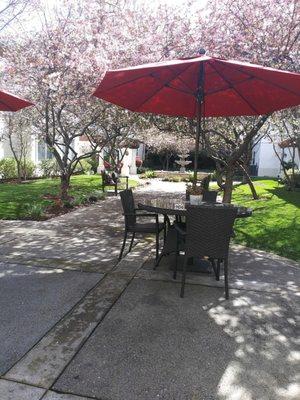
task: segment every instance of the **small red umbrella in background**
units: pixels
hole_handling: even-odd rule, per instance
[[[10,111],[14,112],[26,107],[34,105],[34,104],[30,102],[5,92],[1,91],[0,92],[0,111]]]
[[[109,102],[133,111],[171,116],[180,116],[197,119],[194,172],[194,182],[196,182],[197,172],[197,163],[199,148],[199,140],[202,128],[201,123],[203,117],[219,117],[265,115],[277,110],[300,105],[300,74],[265,67],[248,63],[205,56],[202,50],[202,55],[191,58],[173,60],[141,65],[129,68],[107,71],[103,79],[93,95]]]

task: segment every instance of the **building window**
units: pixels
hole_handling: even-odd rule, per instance
[[[48,146],[45,142],[41,141],[39,141],[37,147],[37,161],[42,161],[46,159],[52,159],[53,157],[53,155]]]

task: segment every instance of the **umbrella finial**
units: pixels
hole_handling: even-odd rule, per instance
[[[204,48],[200,48],[198,52],[200,56],[201,55],[205,55],[206,51]]]

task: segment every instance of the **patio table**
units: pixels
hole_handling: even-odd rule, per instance
[[[163,256],[176,252],[176,245],[177,235],[174,226],[170,225],[169,218],[169,216],[174,216],[177,221],[186,215],[186,208],[190,203],[183,198],[157,197],[155,198],[143,199],[143,202],[138,204],[139,209],[158,214],[164,215],[165,219],[169,223],[169,227],[163,248],[156,264],[157,267]],[[210,273],[211,269],[210,266],[210,262],[202,259],[199,259],[189,263],[188,271]],[[252,216],[252,209],[244,207],[232,205],[233,207],[237,207],[237,218],[246,218]],[[208,203],[202,202],[201,205],[205,205],[218,207],[226,207],[226,205],[222,203]],[[179,249],[183,249],[183,244],[179,245]]]
[[[186,215],[186,207],[191,203],[182,198],[157,197],[155,198],[147,199],[143,200],[143,203],[139,203],[138,207],[143,210],[168,216],[182,217]],[[237,207],[237,218],[244,218],[248,217],[252,215],[252,209],[244,207],[232,205],[233,207]],[[226,204],[220,203],[208,203],[202,202],[201,205],[206,205],[218,207],[226,207]]]

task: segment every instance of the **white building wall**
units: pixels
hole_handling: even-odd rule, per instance
[[[280,162],[274,151],[272,143],[267,140],[264,139],[260,142],[258,166],[258,176],[264,176],[277,177],[279,174],[280,176],[281,168]],[[282,150],[277,146],[277,150],[281,155]]]
[[[253,156],[252,163],[258,166],[258,170],[257,175],[261,177],[265,176],[274,177],[282,176],[282,170],[281,166],[280,161],[275,153],[273,148],[273,144],[266,138],[264,138],[254,147],[253,152]],[[289,149],[283,149],[276,145],[276,150],[281,156],[287,162],[291,160]],[[300,163],[298,154],[296,152],[295,162],[299,169]]]

